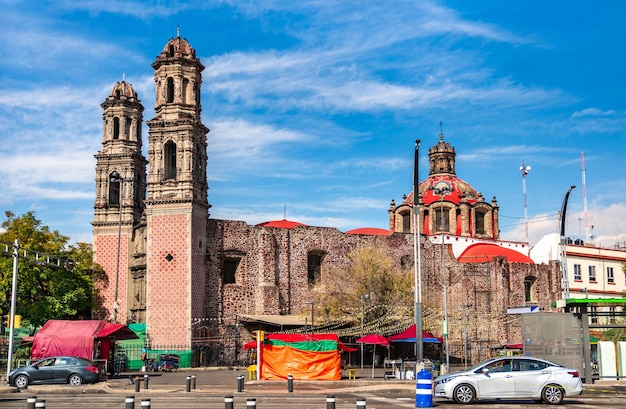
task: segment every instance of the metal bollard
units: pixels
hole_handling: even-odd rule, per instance
[[[357,398],[356,403],[356,408],[359,409],[366,409],[366,399],[364,398]]]
[[[127,396],[125,399],[125,409],[134,409],[134,396]]]
[[[192,389],[195,390],[196,388],[196,375],[191,375],[192,385]]]
[[[141,402],[141,409],[150,409],[151,403],[150,398],[143,398]]]
[[[249,409],[256,409],[256,399],[254,398],[249,398],[248,400],[247,398],[246,408]]]
[[[46,404],[45,405],[45,400],[37,400],[35,404],[35,408],[45,408]]]
[[[335,404],[336,400],[334,395],[328,395],[326,399],[327,409],[335,409]]]
[[[293,392],[293,378],[292,374],[288,374],[288,392]]]
[[[243,392],[244,388],[244,382],[245,376],[241,375],[240,374],[237,378],[237,392]]]
[[[144,389],[146,389],[146,391],[149,387],[149,376],[148,374],[144,374]]]
[[[225,409],[234,409],[234,399],[232,395],[231,395],[224,397]]]
[[[31,396],[27,398],[27,409],[33,409],[35,408],[35,404],[37,400],[36,396]]]
[[[140,392],[140,391],[141,383],[140,385],[141,378],[138,376],[137,375],[134,379],[135,388],[135,392]]]
[[[191,376],[187,376],[186,379],[186,392],[190,392],[191,390]]]

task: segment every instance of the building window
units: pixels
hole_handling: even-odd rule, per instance
[[[526,277],[524,281],[525,295],[525,301],[528,302],[532,302],[533,300],[532,290],[536,279],[535,277]]]
[[[177,171],[176,164],[176,144],[170,141],[166,143],[165,148],[164,156],[165,164],[165,179],[175,179]]]
[[[481,212],[475,212],[475,230],[476,234],[485,234],[485,213]]]
[[[409,212],[404,212],[399,214],[402,219],[402,232],[405,233],[409,233],[411,232],[410,228],[411,222],[411,213]]]
[[[435,218],[435,231],[440,232],[449,232],[449,211],[444,209],[438,208],[435,211],[436,220]]]
[[[167,97],[166,102],[171,104],[174,100],[174,82],[173,78],[169,77],[168,79],[167,77]]]
[[[321,268],[323,260],[324,253],[316,252],[312,252],[308,254],[307,267],[308,267],[307,276],[309,286],[313,286],[319,283],[321,279]]]
[[[589,277],[589,282],[596,282],[596,271],[595,266],[590,266],[588,267]]]
[[[580,264],[574,264],[574,280],[577,281],[582,281],[581,266]]]
[[[224,259],[223,268],[223,284],[236,284],[236,274],[240,259],[229,259]]]
[[[609,316],[609,324],[616,324],[616,308],[614,307],[610,307],[609,310],[610,315]]]
[[[119,180],[113,181],[111,181],[111,175],[109,175],[109,205],[120,205],[120,186],[121,182]]]
[[[113,122],[113,139],[115,140],[119,139],[120,129],[120,122],[118,117],[114,117]]]
[[[614,270],[613,267],[607,267],[607,283],[614,284],[615,284],[614,274]]]
[[[598,324],[597,309],[597,307],[593,306],[591,307],[590,308],[590,319],[592,324]]]

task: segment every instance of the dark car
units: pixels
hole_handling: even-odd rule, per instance
[[[79,385],[85,383],[97,383],[101,378],[101,371],[97,364],[87,359],[69,356],[58,356],[45,358],[34,362],[27,366],[21,366],[11,371],[8,376],[8,380],[9,384],[20,388],[24,388],[31,384],[68,383],[71,385]]]

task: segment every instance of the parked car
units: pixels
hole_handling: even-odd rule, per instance
[[[541,359],[522,356],[512,356],[488,359],[466,370],[442,375],[434,380],[434,393],[436,397],[451,399],[460,404],[468,404],[476,400],[485,399],[530,399],[548,404],[560,404],[565,397],[579,396],[583,389],[578,370],[564,367],[558,364]]]
[[[97,364],[87,359],[69,356],[59,356],[55,357],[50,357],[35,361],[29,365],[19,367],[11,371],[8,376],[8,383],[19,388],[24,388],[31,384],[63,383],[67,383],[71,385],[79,385],[85,383],[97,383],[101,378],[101,371]]]

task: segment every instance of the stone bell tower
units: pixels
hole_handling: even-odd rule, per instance
[[[154,344],[172,344],[191,347],[191,319],[205,316],[206,283],[205,253],[209,204],[206,172],[207,164],[207,143],[206,134],[210,131],[201,122],[200,93],[203,67],[188,41],[178,36],[167,43],[153,64],[156,87],[155,117],[146,123],[149,127],[149,139],[148,152],[150,167],[148,178],[148,196],[146,200],[147,232],[147,330]]]
[[[146,160],[142,154],[142,117],[144,108],[130,84],[123,81],[116,83],[108,98],[100,105],[103,109],[103,127],[102,148],[96,155],[96,193],[93,226],[94,261],[103,266],[109,279],[107,287],[101,289],[103,300],[103,310],[99,314],[101,318],[123,323],[128,321],[130,314],[130,307],[128,301],[130,297],[129,273],[133,248],[133,230],[140,222],[144,206],[144,200],[146,192]]]

